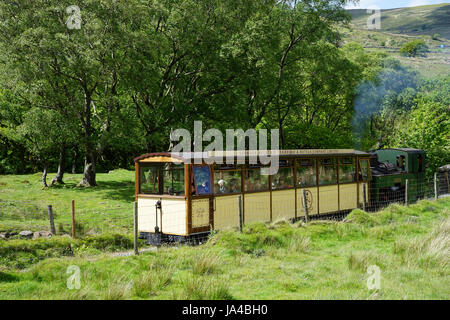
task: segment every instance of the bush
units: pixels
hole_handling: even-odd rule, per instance
[[[438,33],[436,33],[432,35],[432,39],[435,40],[439,40],[440,34]]]
[[[400,50],[401,54],[409,57],[424,56],[425,56],[426,52],[428,52],[428,48],[424,40],[415,40],[405,44]]]

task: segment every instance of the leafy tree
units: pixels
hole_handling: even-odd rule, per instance
[[[400,49],[400,53],[403,55],[410,57],[423,56],[425,56],[426,52],[428,52],[428,48],[424,40],[413,40],[415,41],[408,42]]]
[[[68,124],[63,117],[57,112],[53,110],[46,110],[38,108],[33,108],[24,115],[23,123],[16,129],[18,135],[23,139],[24,143],[29,149],[39,160],[43,167],[43,172],[42,181],[43,187],[47,187],[47,179],[49,158],[59,151],[59,146],[60,146],[67,142],[68,137],[65,133],[70,132],[70,128],[64,128]]]
[[[0,40],[5,48],[9,66],[18,72],[17,80],[28,84],[26,90],[41,98],[39,107],[58,109],[61,115],[75,115],[84,134],[78,138],[85,155],[85,166],[82,184],[89,186],[96,185],[95,175],[97,158],[102,145],[102,134],[108,130],[112,113],[120,108],[118,96],[118,70],[122,58],[125,53],[120,40],[127,37],[121,33],[120,25],[132,25],[133,16],[130,16],[128,1],[99,1],[87,0],[79,1],[82,17],[81,29],[68,28],[72,12],[67,13],[66,9],[72,6],[72,1],[40,0],[33,1],[19,0],[12,4],[4,2],[0,4],[0,20],[4,21],[0,34]],[[37,106],[34,99],[30,104]]]

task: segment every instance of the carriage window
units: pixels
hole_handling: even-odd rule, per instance
[[[163,177],[164,181],[163,186],[164,194],[175,195],[184,195],[184,165],[182,164],[169,164],[164,167],[163,173]]]
[[[281,165],[277,173],[272,176],[272,189],[286,189],[293,188],[294,186],[294,181],[293,168],[289,167],[281,167]]]
[[[332,158],[327,158],[329,159],[324,159],[320,160],[319,175],[319,184],[322,185],[326,185],[337,184],[337,176],[336,163],[336,159]]]
[[[159,191],[160,170],[161,164],[155,164],[150,166],[148,165],[143,166],[142,164],[140,167],[140,194],[160,194]]]
[[[369,173],[369,169],[370,169],[369,165],[369,161],[367,160],[360,160],[360,172],[359,170],[360,179],[362,179],[362,181],[368,181]]]
[[[298,160],[297,165],[297,183],[298,187],[307,187],[316,186],[316,175],[315,160],[311,159],[301,159],[303,160]]]
[[[152,164],[142,164],[140,167],[140,194],[153,194],[184,195],[184,165],[180,165],[171,163],[156,163]]]
[[[210,194],[212,193],[211,180],[210,170],[209,166],[194,166],[194,173],[196,192],[197,195],[205,195]]]
[[[354,160],[353,158],[341,158],[339,161],[339,182],[342,183],[348,183],[355,182],[356,180],[356,171],[355,167]]]
[[[221,170],[217,166],[214,171],[214,194],[224,194],[241,193],[241,170],[225,170],[227,171]]]
[[[245,172],[246,172],[245,179],[245,191],[264,191],[269,190],[269,176],[267,175],[261,175],[261,173],[260,169],[251,169],[247,168]]]

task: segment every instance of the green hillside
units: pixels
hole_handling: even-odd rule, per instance
[[[347,10],[353,18],[349,28],[341,30],[344,43],[352,42],[356,42],[362,45],[367,50],[384,52],[398,59],[404,64],[412,67],[417,70],[426,77],[432,78],[443,75],[445,76],[450,75],[450,4],[439,4],[426,6],[381,10],[381,28],[368,30],[367,25],[367,21],[371,14],[364,9]],[[404,44],[417,39],[423,39],[430,50],[425,57],[421,57],[407,58],[400,55],[400,50]]]
[[[381,29],[380,31],[400,34],[415,35],[427,35],[431,36],[436,33],[447,39],[450,39],[450,3],[443,4],[405,8],[381,10]],[[366,10],[362,9],[358,9],[356,10],[349,10],[349,12],[352,16],[354,25],[359,29],[367,28],[367,23],[368,15]]]

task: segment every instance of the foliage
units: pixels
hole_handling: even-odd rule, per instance
[[[415,40],[405,44],[400,50],[400,53],[409,57],[424,56],[428,49],[427,45],[426,45],[424,40]]]

